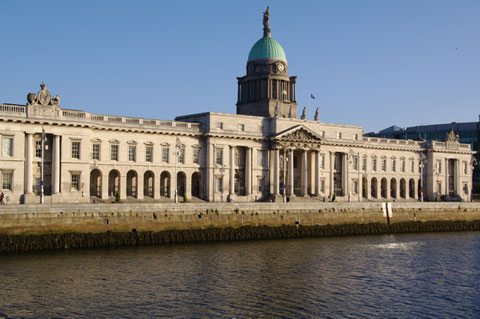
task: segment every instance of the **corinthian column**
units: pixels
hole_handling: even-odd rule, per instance
[[[275,195],[279,195],[280,194],[279,187],[279,149],[277,148],[278,149],[274,149],[274,193]]]
[[[307,157],[307,152],[306,150],[302,150],[302,195],[307,197],[308,193],[307,189],[308,185],[308,176]]]

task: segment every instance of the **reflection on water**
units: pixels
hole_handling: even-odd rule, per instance
[[[6,255],[0,257],[0,316],[15,317],[128,317],[132,318],[171,317],[361,317],[480,317],[480,232],[347,237],[177,245]]]

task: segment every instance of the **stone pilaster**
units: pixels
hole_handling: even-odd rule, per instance
[[[252,148],[247,146],[246,151],[246,160],[245,165],[246,175],[245,173],[246,182],[245,180],[246,186],[246,195],[250,195],[252,192],[252,167],[251,163],[252,153]]]
[[[32,194],[33,184],[32,160],[33,146],[33,137],[31,133],[25,133],[26,137],[26,150],[25,171],[25,194]]]
[[[53,143],[52,164],[52,194],[56,194],[60,192],[60,136],[56,134],[53,138]]]
[[[302,190],[302,194],[303,196],[307,196],[308,194],[308,176],[307,157],[307,152],[306,150],[302,150],[302,176],[301,180]]]

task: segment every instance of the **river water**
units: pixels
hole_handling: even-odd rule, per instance
[[[184,317],[207,318],[215,317],[354,318],[391,317],[412,318],[480,318],[480,232],[363,236],[192,244],[117,248],[17,254],[0,256],[0,317],[94,317],[123,318]]]

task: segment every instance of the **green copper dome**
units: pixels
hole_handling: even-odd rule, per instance
[[[280,44],[269,35],[262,38],[256,42],[250,51],[248,61],[263,59],[278,59],[286,61],[286,56],[284,51]]]

